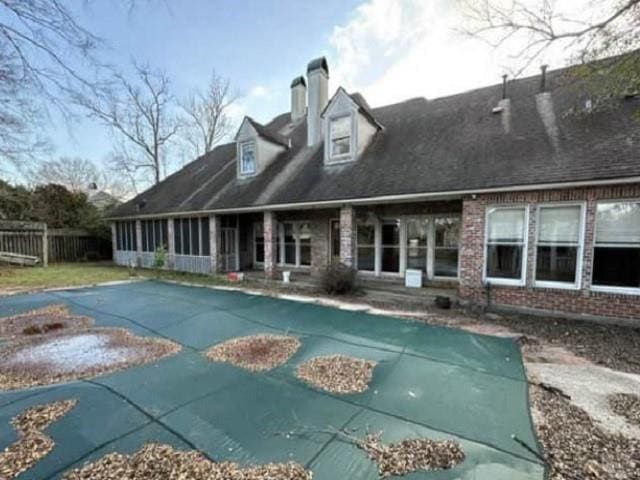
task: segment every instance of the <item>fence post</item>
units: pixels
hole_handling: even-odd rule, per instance
[[[48,228],[46,224],[44,226],[42,237],[42,251],[43,263],[43,267],[48,267],[48,257],[49,253],[48,236]]]

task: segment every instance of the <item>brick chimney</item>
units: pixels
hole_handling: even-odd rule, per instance
[[[321,114],[328,102],[328,84],[329,74],[327,61],[325,57],[320,57],[310,62],[307,67],[308,89],[308,107],[307,112],[308,144],[310,147],[318,145],[322,138],[322,125]]]

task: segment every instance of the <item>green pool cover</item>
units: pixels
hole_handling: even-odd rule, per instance
[[[65,303],[74,313],[91,316],[97,325],[126,327],[137,335],[162,336],[182,344],[182,352],[157,362],[86,381],[0,393],[0,449],[16,440],[9,420],[27,407],[60,399],[78,398],[77,407],[46,431],[57,443],[53,452],[19,478],[42,479],[59,478],[65,471],[114,451],[130,454],[149,441],[171,444],[182,449],[198,449],[214,460],[230,460],[243,464],[296,461],[313,471],[313,479],[378,479],[376,467],[362,451],[332,433],[339,428],[362,434],[381,431],[383,442],[395,442],[407,438],[454,439],[459,442],[467,458],[451,470],[409,473],[405,479],[542,480],[545,474],[529,413],[527,385],[519,349],[514,341],[403,320],[242,293],[145,281],[136,283],[19,296],[0,299],[0,317],[56,303]],[[267,373],[251,373],[226,364],[212,363],[201,355],[210,346],[230,338],[260,333],[285,333],[299,337],[302,346],[286,364]],[[368,391],[354,395],[332,395],[311,388],[294,377],[295,366],[313,357],[328,354],[344,354],[378,362]]]

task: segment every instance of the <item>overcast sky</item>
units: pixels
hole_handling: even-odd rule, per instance
[[[499,82],[510,62],[506,52],[497,52],[480,40],[467,38],[460,31],[463,20],[454,0],[325,0],[321,2],[302,0],[194,0],[137,2],[135,10],[130,11],[123,0],[74,2],[80,22],[105,41],[107,47],[102,54],[105,59],[117,65],[128,65],[132,59],[166,70],[171,80],[174,93],[179,96],[196,87],[204,87],[213,69],[229,80],[241,96],[234,112],[238,119],[246,113],[263,122],[289,109],[289,84],[294,77],[304,73],[308,61],[323,54],[328,57],[330,72],[330,95],[340,84],[351,92],[360,91],[373,107],[418,96],[433,98]],[[51,135],[56,147],[54,156],[81,156],[99,163],[109,154],[111,142],[107,129],[87,119],[69,129],[63,126],[51,127]],[[575,6],[584,0],[562,0]],[[558,58],[551,68],[565,64]]]

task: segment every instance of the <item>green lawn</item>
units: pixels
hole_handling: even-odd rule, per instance
[[[0,294],[19,291],[92,284],[145,277],[187,282],[206,285],[210,285],[226,283],[225,278],[204,275],[200,275],[169,271],[139,270],[132,272],[127,268],[115,266],[110,263],[66,263],[62,264],[52,264],[47,267],[24,267],[0,266]]]

